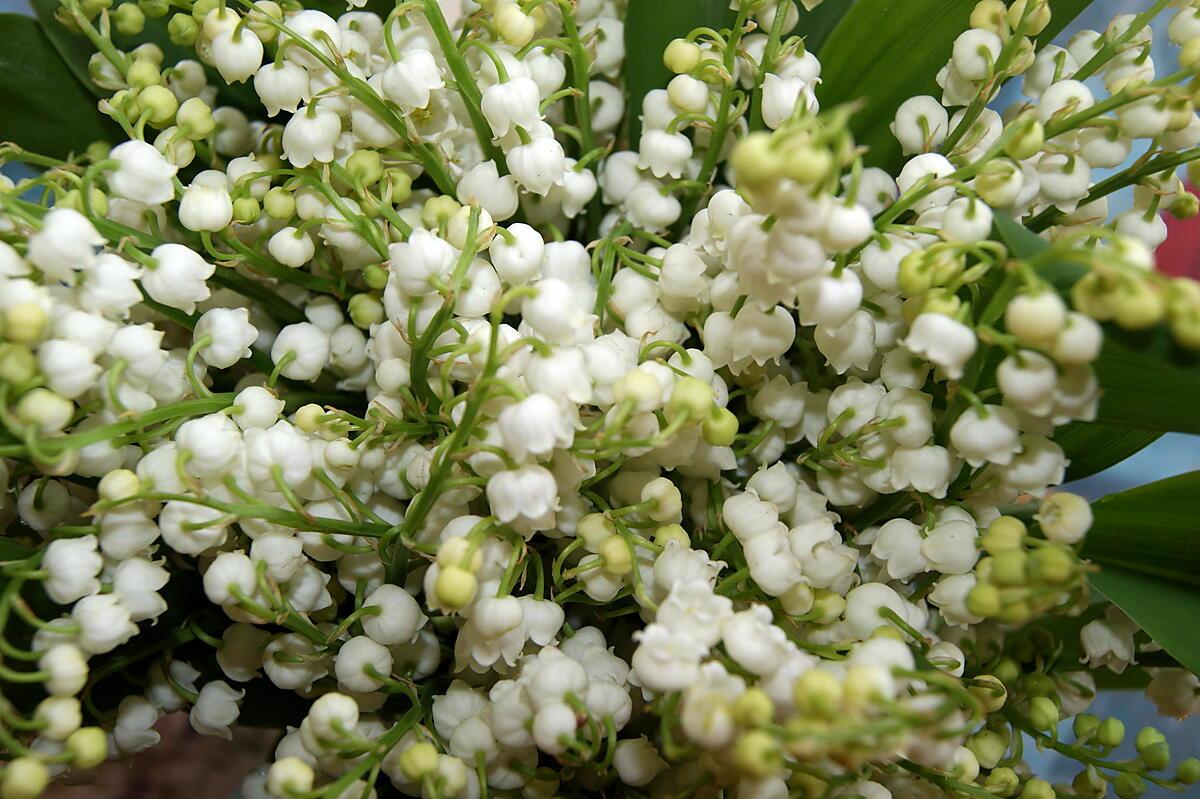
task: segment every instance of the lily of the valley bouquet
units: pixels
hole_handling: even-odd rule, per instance
[[[1200,286],[1154,271],[1165,219],[1198,213],[1179,173],[1199,152],[1200,11],[1188,0],[1148,0],[1104,29],[1057,36],[1086,1],[826,0],[496,0],[469,4],[452,27],[435,0],[301,5],[294,0],[63,0],[3,21],[4,160],[11,166],[0,195],[0,798],[22,799],[156,744],[162,715],[186,710],[196,731],[228,738],[235,723],[278,729],[274,758],[246,782],[248,797],[586,797],[1137,799],[1150,784],[1187,792],[1200,778],[1200,760],[1173,755],[1162,732],[1087,713],[1098,689],[1142,688],[1164,716],[1186,717],[1200,704],[1195,479],[1190,475],[1090,504],[1056,486],[1124,458],[1165,431],[1199,428]],[[1073,777],[1053,785],[1027,764],[1035,747],[1074,761]],[[1178,65],[1154,63],[1150,25],[1161,13]]]

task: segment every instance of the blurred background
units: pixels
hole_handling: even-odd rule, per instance
[[[235,727],[232,742],[199,736],[191,729],[186,714],[173,714],[159,722],[162,744],[128,761],[110,762],[100,769],[97,782],[85,786],[57,785],[46,795],[55,799],[173,799],[184,794],[193,799],[223,799],[240,796],[242,779],[269,758],[277,737],[275,732]],[[1168,434],[1128,460],[1069,487],[1090,499],[1200,468],[1200,436]],[[1178,721],[1157,716],[1152,705],[1138,692],[1103,692],[1091,711],[1101,716],[1118,715],[1132,734],[1147,724],[1156,726],[1166,734],[1175,760],[1200,755],[1200,719]],[[1200,217],[1181,222],[1168,217],[1170,236],[1158,253],[1159,270],[1172,274],[1200,277]],[[1116,14],[1141,12],[1149,6],[1149,0],[1098,0],[1061,34],[1061,45],[1080,29],[1103,30]],[[1030,745],[1026,754],[1038,775],[1053,780],[1069,780],[1078,769],[1071,761],[1061,762],[1054,753],[1039,753]],[[1171,14],[1165,13],[1156,21],[1154,59],[1162,75],[1174,70],[1174,52],[1166,43],[1165,29]],[[1131,189],[1109,198],[1113,215],[1127,209],[1131,203]],[[0,0],[0,12],[31,13],[26,0]],[[457,17],[462,0],[440,0],[449,17]],[[1018,89],[1011,87],[997,99],[996,108],[1004,108]],[[1179,795],[1151,786],[1147,799]],[[831,4],[851,0],[824,0]],[[1095,174],[1095,181],[1106,175]]]

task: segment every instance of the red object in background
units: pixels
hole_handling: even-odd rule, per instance
[[[1156,253],[1158,271],[1174,276],[1189,276],[1200,280],[1200,216],[1184,220],[1178,220],[1169,215],[1165,215],[1168,231],[1168,238],[1158,249]],[[1188,185],[1188,190],[1195,194],[1200,194],[1195,187]]]

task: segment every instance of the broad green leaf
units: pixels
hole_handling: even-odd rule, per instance
[[[870,148],[866,161],[872,166],[895,167],[901,156],[899,144],[891,134],[890,125],[900,104],[909,97],[926,94],[941,98],[941,91],[934,78],[950,57],[954,40],[967,26],[975,0],[858,0],[842,18],[820,50],[823,81],[816,92],[823,108],[860,100],[866,104],[852,117],[851,126],[857,142]]]
[[[1054,439],[1063,449],[1070,461],[1066,474],[1067,480],[1077,480],[1093,475],[1121,462],[1155,441],[1163,434],[1159,431],[1149,431],[1116,424],[1073,422],[1055,430]]]
[[[1089,6],[1092,4],[1093,0],[1050,0],[1052,15],[1049,25],[1038,35],[1036,40],[1038,49],[1049,43],[1072,21]]]
[[[1197,411],[1195,398],[1200,396],[1200,358],[1194,353],[1184,352],[1173,343],[1167,330],[1161,326],[1145,331],[1133,332],[1106,325],[1103,349],[1094,367],[1103,390],[1096,421],[1107,424],[1147,431],[1170,431],[1200,433],[1200,415]],[[996,226],[1001,238],[1013,254],[1024,259],[1030,259],[1049,246],[1047,242],[1009,217],[997,213]],[[1061,292],[1066,292],[1075,281],[1086,272],[1086,268],[1075,263],[1059,262],[1039,266],[1039,274]]]
[[[1195,471],[1114,494],[1093,503],[1094,522],[1085,539],[1082,551],[1083,556],[1101,564],[1200,586],[1200,493],[1200,471]]]
[[[663,63],[662,56],[666,47],[672,39],[684,37],[697,27],[723,28],[729,16],[729,0],[630,0],[625,20],[624,32],[626,51],[625,73],[627,97],[626,110],[629,140],[635,148],[640,135],[643,97],[652,90],[666,87],[672,75]]]
[[[69,29],[57,21],[55,15],[61,6],[59,0],[30,0],[30,5],[47,36],[67,66],[85,89],[98,98],[104,96],[104,92],[92,82],[88,67],[89,60],[95,50],[91,42],[81,33]]]
[[[0,14],[0,40],[6,44],[0,52],[0,108],[0,141],[11,141],[28,150],[58,158],[82,151],[96,139],[113,140],[119,130],[97,110],[95,97],[79,83],[37,21],[29,17],[13,14]]]
[[[1200,606],[1200,590],[1193,586],[1111,566],[1105,566],[1099,573],[1089,576],[1092,586],[1133,619],[1153,640],[1182,665],[1194,673],[1200,673],[1200,625],[1195,624],[1195,612]]]
[[[823,108],[863,99],[866,105],[852,118],[851,127],[858,143],[870,147],[866,160],[869,165],[893,169],[899,167],[902,151],[888,128],[900,103],[915,95],[942,96],[935,77],[950,58],[955,38],[968,27],[975,0],[859,0],[843,16],[819,51],[823,81],[817,92]],[[1039,44],[1048,42],[1085,8],[1092,0],[1050,0],[1052,21],[1038,38]],[[828,0],[816,11],[820,11],[836,1]]]
[[[799,22],[791,34],[803,37],[807,49],[816,54],[820,53],[822,47],[838,23],[854,4],[855,0],[825,0],[822,4],[810,11],[799,5]]]

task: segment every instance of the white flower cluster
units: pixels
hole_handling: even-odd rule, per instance
[[[1200,60],[1200,11],[1183,2],[1169,28],[1185,70],[1156,79],[1144,14],[1034,50],[1051,11],[1045,0],[980,0],[938,80],[944,94],[901,103],[891,128],[908,160],[894,173],[866,165],[841,109],[819,109],[820,62],[792,35],[799,9],[789,0],[732,1],[732,25],[672,41],[663,59],[675,77],[643,98],[636,143],[625,134],[623,2],[482,2],[455,31],[432,0],[401,3],[386,16],[198,0],[170,19],[170,35],[197,55],[169,66],[152,43],[119,53],[92,13],[67,0],[65,14],[105,44],[90,69],[130,140],[71,162],[36,161],[47,173],[0,193],[0,518],[37,547],[3,567],[0,682],[38,682],[46,694],[9,733],[22,708],[0,696],[0,728],[15,757],[2,769],[0,797],[37,797],[52,774],[152,747],[160,715],[187,708],[198,732],[228,737],[245,707],[277,709],[285,732],[272,764],[246,787],[273,796],[374,797],[379,774],[408,796],[689,795],[723,788],[741,799],[987,795],[1050,799],[1055,791],[1021,765],[1021,735],[1052,741],[1060,718],[1075,716],[1083,769],[1075,796],[1101,796],[1110,780],[1129,796],[1130,766],[1103,759],[1121,737],[1085,712],[1096,685],[1086,668],[1136,663],[1141,631],[1115,608],[1080,625],[1084,665],[1041,656],[1030,620],[1087,607],[1081,544],[1092,508],[1059,486],[1068,466],[1055,427],[1096,418],[1102,321],[1138,330],[1165,320],[1180,345],[1200,346],[1200,290],[1152,271],[1165,228],[1158,212],[1196,213],[1165,152],[1196,148],[1200,127],[1186,84]],[[1047,232],[1045,252],[1082,265],[1069,296],[993,234],[1002,214]],[[1152,141],[1131,210],[1112,219],[1091,169],[1120,165],[1138,138]],[[1178,669],[1156,671],[1148,694],[1172,716],[1196,709],[1196,679]],[[208,83],[207,65],[228,84],[251,81],[265,119],[252,121]],[[1001,114],[987,107],[1003,79],[1020,76],[1026,99]],[[1146,766],[1163,760],[1161,741],[1138,738]],[[1184,761],[1171,785],[1200,780],[1200,764]],[[31,185],[52,186],[53,207],[27,200]],[[1101,75],[1110,97],[1097,101],[1088,76]]]

